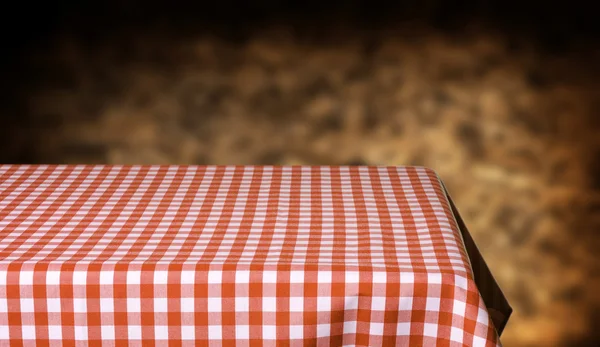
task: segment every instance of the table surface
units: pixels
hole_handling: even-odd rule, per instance
[[[108,345],[178,342],[187,343],[276,345],[284,341],[297,345],[420,345],[433,343],[451,345],[499,345],[498,336],[474,280],[469,258],[444,188],[435,172],[421,167],[338,167],[204,166],[0,165],[0,340],[12,343],[42,342],[59,345],[62,339],[80,343],[95,341]]]

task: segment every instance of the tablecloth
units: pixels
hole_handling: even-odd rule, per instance
[[[165,345],[416,346],[500,346],[499,335],[511,310],[469,237],[436,172],[422,167],[260,166],[0,165],[0,345]],[[492,289],[489,297],[479,289],[482,285]]]

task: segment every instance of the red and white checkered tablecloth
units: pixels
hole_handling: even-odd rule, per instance
[[[119,345],[142,346],[151,345],[382,346],[498,346],[499,336],[477,286],[464,242],[441,181],[432,170],[415,167],[127,166],[79,165],[0,165],[0,345]]]

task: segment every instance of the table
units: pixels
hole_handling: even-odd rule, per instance
[[[144,166],[88,165],[0,165],[0,345],[131,345],[233,345],[404,346],[439,345],[500,346],[499,336],[511,311],[435,172],[422,167],[310,166]]]

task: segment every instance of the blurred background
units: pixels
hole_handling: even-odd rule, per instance
[[[600,241],[600,32],[592,5],[583,2],[501,1],[330,1],[323,5],[315,1],[224,1],[176,6],[162,1],[108,1],[28,3],[1,11],[0,163],[295,164],[424,165],[435,169],[443,178],[482,253],[515,310],[502,338],[505,346],[597,346],[600,342],[600,262],[597,254]]]

